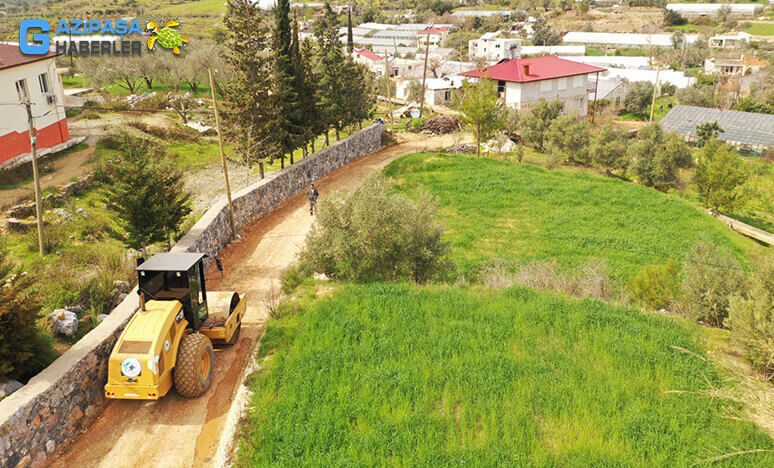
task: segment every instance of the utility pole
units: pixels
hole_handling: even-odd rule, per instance
[[[592,125],[595,121],[596,112],[597,106],[598,90],[599,76],[599,72],[596,73],[595,89],[595,93],[593,106],[592,115]]]
[[[225,179],[229,212],[229,218],[232,231],[232,240],[236,239],[235,219],[228,173],[226,160],[224,150],[222,132],[220,126],[216,96],[211,69],[208,68],[209,81],[213,103],[216,127],[219,139],[219,144],[221,160]]]
[[[426,40],[426,48],[424,62],[423,72],[422,87],[422,91],[420,103],[420,118],[422,117],[425,99],[425,92],[427,68],[429,52],[429,33],[425,36]]]
[[[659,84],[659,78],[660,68],[661,67],[657,66],[657,71],[655,83],[653,92],[651,108],[649,120],[649,123],[653,121],[655,105],[656,96]]]
[[[28,120],[30,139],[32,163],[34,183],[36,210],[38,241],[39,252],[41,256],[45,255],[43,240],[43,215],[41,195],[41,190],[36,150],[37,142],[37,138],[32,115],[31,104],[29,98],[25,98],[23,103],[26,109]]]

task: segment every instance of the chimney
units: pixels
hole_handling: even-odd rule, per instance
[[[523,75],[525,76],[529,76],[529,64],[524,64],[523,67]]]

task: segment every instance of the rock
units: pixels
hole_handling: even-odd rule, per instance
[[[13,393],[19,389],[23,387],[23,384],[15,380],[4,381],[0,382],[0,398],[3,398]]]
[[[131,289],[131,284],[127,281],[117,280],[115,281],[114,282],[114,286],[119,292],[124,293],[128,293]]]
[[[50,439],[46,443],[46,451],[49,453],[53,452],[55,450],[56,446],[56,445],[55,441]]]
[[[66,336],[73,336],[78,330],[78,317],[76,313],[66,309],[56,309],[50,316],[53,322],[53,326],[54,332]]]
[[[35,228],[36,224],[37,224],[35,220],[26,220],[15,218],[9,218],[7,221],[7,226],[10,231],[23,233],[24,232],[28,232]]]
[[[314,273],[313,276],[314,279],[317,280],[327,281],[329,278],[323,273]]]
[[[97,323],[100,323],[105,320],[108,316],[107,314],[99,314],[97,318]]]

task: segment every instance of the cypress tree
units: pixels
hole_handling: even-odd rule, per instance
[[[328,128],[333,125],[338,139],[342,125],[342,117],[344,113],[343,103],[347,92],[343,78],[345,57],[338,32],[338,19],[326,0],[324,8],[324,16],[315,24],[315,35],[317,39],[318,50],[319,98],[321,115],[325,123],[326,146],[328,142]]]
[[[293,152],[299,145],[299,141],[303,132],[303,125],[301,121],[299,95],[296,85],[293,55],[293,43],[290,21],[290,0],[278,0],[274,10],[275,23],[272,33],[272,48],[274,68],[272,76],[273,86],[273,97],[280,116],[276,130],[282,154],[281,159],[281,166],[284,167],[284,159],[286,154],[290,154],[291,164],[293,163]]]
[[[351,6],[349,6],[347,12],[348,10],[347,17],[347,52],[351,55],[353,51],[354,46],[352,26],[351,10]]]

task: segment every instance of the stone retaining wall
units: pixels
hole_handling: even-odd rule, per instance
[[[136,288],[114,309],[108,317],[20,390],[0,401],[0,468],[22,465],[44,466],[49,455],[79,431],[87,427],[100,412],[104,403],[104,386],[107,376],[107,359],[120,333],[138,308]],[[384,125],[377,123],[289,167],[234,194],[233,199],[237,229],[274,210],[293,194],[306,188],[309,184],[352,161],[377,150],[380,146]],[[178,242],[172,251],[199,251],[214,255],[229,243],[231,232],[226,201],[222,200],[215,203],[186,235]]]

